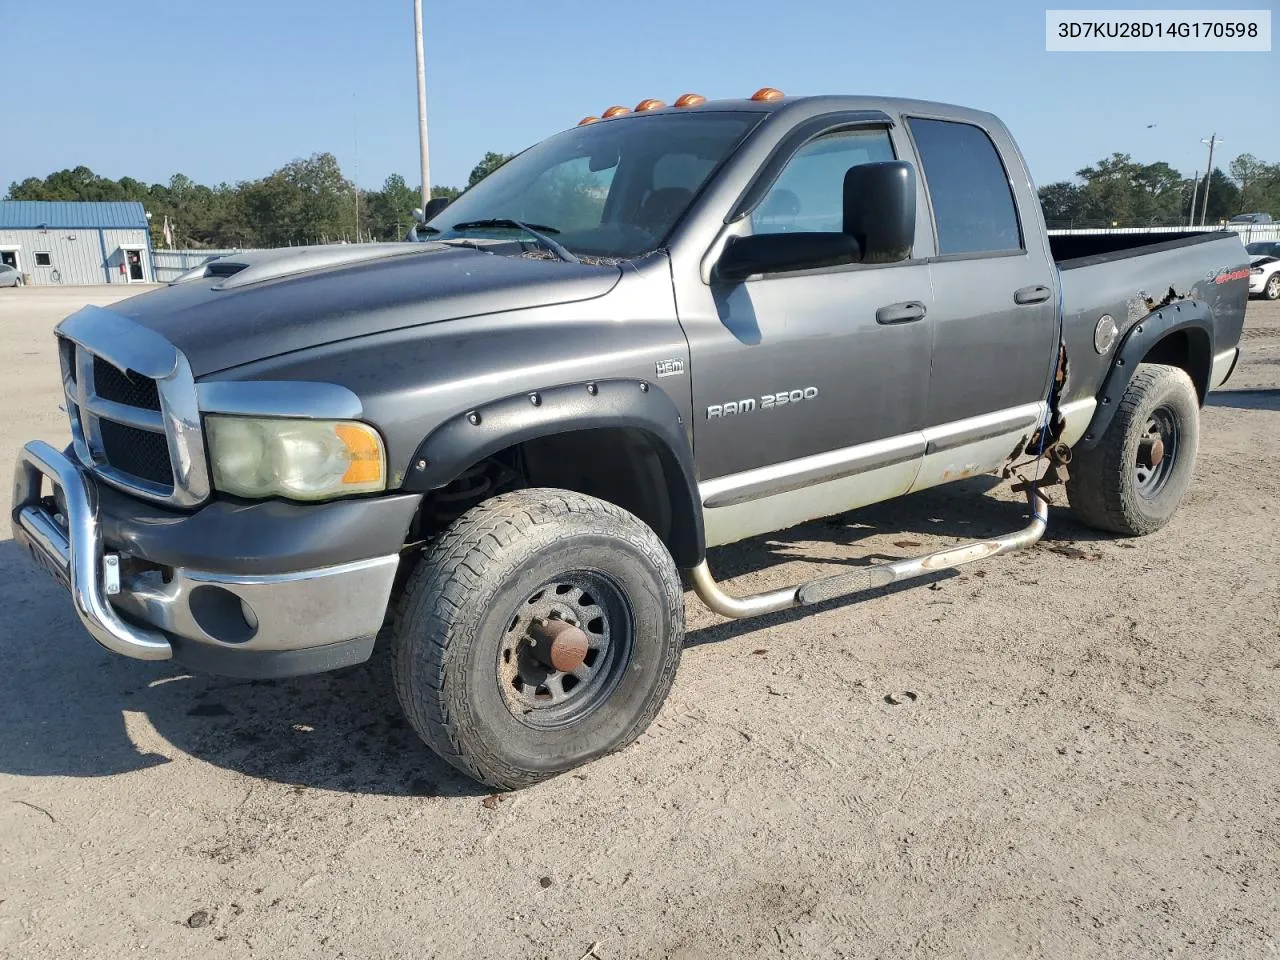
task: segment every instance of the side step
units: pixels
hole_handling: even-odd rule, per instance
[[[1048,501],[1033,488],[1027,488],[1027,497],[1032,513],[1031,524],[1007,536],[950,547],[927,555],[875,565],[830,577],[813,580],[778,590],[738,598],[723,591],[712,575],[706,560],[690,571],[694,590],[706,606],[722,616],[738,619],[824,602],[839,597],[881,588],[936,572],[1030,547],[1041,539],[1047,527]]]

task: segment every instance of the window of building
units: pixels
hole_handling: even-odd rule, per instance
[[[971,124],[939,120],[909,119],[909,125],[919,153],[934,213],[940,254],[993,253],[1023,250],[1023,245],[1016,207],[1006,170],[996,149],[985,131]]]
[[[51,266],[51,254],[47,252],[35,252],[35,262],[36,266]]]

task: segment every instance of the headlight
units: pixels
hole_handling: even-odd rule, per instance
[[[298,500],[319,500],[386,489],[385,453],[380,435],[371,427],[360,422],[263,418],[210,415],[205,418],[214,486],[220,492],[255,499],[277,496]]]
[[[1251,269],[1251,273],[1255,275],[1260,275],[1264,273],[1263,268],[1258,267]]]

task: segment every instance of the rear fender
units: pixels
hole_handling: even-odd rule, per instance
[[[1089,449],[1097,444],[1115,416],[1121,399],[1139,364],[1161,344],[1181,331],[1186,332],[1188,352],[1185,368],[1192,379],[1202,404],[1210,386],[1214,340],[1212,318],[1207,304],[1199,300],[1184,300],[1165,305],[1146,316],[1131,328],[1117,347],[1097,399],[1097,408],[1083,438],[1075,445],[1079,449]]]

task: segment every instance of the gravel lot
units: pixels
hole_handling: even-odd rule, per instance
[[[493,798],[437,761],[400,720],[384,658],[336,674],[279,683],[186,676],[171,666],[126,661],[100,650],[77,625],[66,596],[0,537],[0,955],[28,957],[414,957],[626,958],[975,956],[1280,958],[1280,304],[1251,304],[1242,366],[1206,409],[1196,486],[1171,528],[1139,542],[1097,537],[1057,505],[1039,547],[860,604],[829,603],[815,614],[724,624],[689,597],[690,633],[679,680],[656,725],[629,750],[523,793]],[[856,558],[900,556],[1020,525],[1020,508],[1005,486],[981,479],[713,553],[712,567],[740,590],[776,586]],[[51,326],[83,302],[110,302],[106,288],[0,290],[0,470],[8,477],[19,443],[34,436],[65,443]]]

